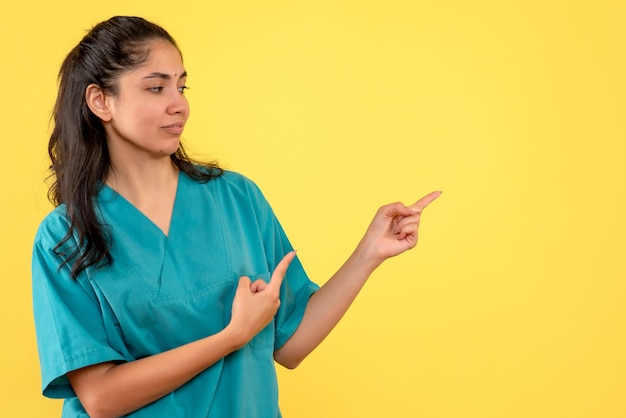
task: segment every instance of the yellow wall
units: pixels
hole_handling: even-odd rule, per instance
[[[297,371],[280,371],[282,408],[286,417],[477,417],[626,417],[625,192],[626,122],[626,13],[623,1],[414,1],[410,0],[206,1],[185,2],[109,0],[100,2],[68,1],[51,2],[11,1],[0,6],[0,111],[1,125],[0,180],[2,185],[0,311],[2,330],[0,396],[0,417],[55,417],[61,404],[41,397],[30,301],[30,247],[37,224],[49,209],[42,180],[46,173],[48,121],[56,90],[55,77],[62,58],[91,25],[114,14],[138,14],[163,24],[178,40],[184,52],[189,78],[192,117],[185,135],[190,148],[254,179],[268,195],[312,277],[322,284],[351,250],[378,205],[396,200],[408,202],[436,188],[445,194],[427,210],[418,250],[391,261],[374,275],[343,323]]]

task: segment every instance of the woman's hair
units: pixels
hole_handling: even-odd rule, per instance
[[[120,76],[142,65],[148,58],[150,41],[163,40],[178,48],[173,38],[161,27],[138,17],[125,17],[117,16],[96,25],[66,57],[59,72],[59,90],[52,116],[54,123],[48,149],[51,160],[52,183],[48,193],[49,200],[56,206],[64,204],[70,228],[65,236],[55,247],[55,252],[63,258],[63,265],[70,264],[73,278],[90,266],[103,266],[111,263],[110,242],[106,229],[99,217],[96,196],[108,176],[110,163],[104,127],[100,119],[90,111],[85,98],[86,88],[91,84],[95,84],[108,94],[117,95],[117,83]],[[216,163],[198,163],[189,158],[181,144],[176,152],[170,156],[173,164],[196,181],[205,182],[223,173]],[[73,234],[77,240],[76,246],[72,241]]]

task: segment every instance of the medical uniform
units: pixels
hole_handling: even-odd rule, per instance
[[[181,172],[169,232],[167,236],[143,214],[108,186],[103,185],[97,197],[101,217],[111,239],[112,265],[102,268],[90,267],[72,280],[67,264],[59,270],[62,260],[53,250],[69,228],[62,204],[43,220],[37,233],[33,251],[33,288],[34,310],[44,395],[53,398],[65,398],[63,417],[88,417],[65,376],[68,371],[107,361],[126,362],[159,353],[219,332],[229,323],[232,302],[240,275],[268,281],[277,264],[292,247],[269,205],[256,185],[239,174],[228,172],[206,183],[196,182]],[[319,287],[308,279],[297,257],[290,266],[281,288],[281,305],[273,321],[241,349],[225,357],[178,389],[128,416],[133,417],[210,417],[275,418],[280,416],[273,352],[288,340],[301,321],[308,299]]]

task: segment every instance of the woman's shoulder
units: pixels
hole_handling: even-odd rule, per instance
[[[243,174],[235,171],[228,170],[224,170],[222,176],[219,177],[227,183],[234,186],[245,186],[254,185],[256,186],[252,180]]]
[[[194,182],[191,178],[187,178],[185,190],[192,194],[199,193],[217,201],[221,207],[240,210],[247,207],[256,212],[260,212],[264,213],[269,211],[270,205],[263,193],[254,181],[245,175],[239,172],[228,170],[222,170],[221,175],[212,179],[205,183]]]
[[[63,204],[58,206],[45,216],[40,223],[35,236],[35,242],[43,244],[47,246],[54,246],[66,235],[69,228],[69,222],[67,218],[66,209],[65,205]]]
[[[208,188],[221,193],[232,194],[241,194],[253,197],[256,199],[262,198],[262,193],[256,183],[244,174],[234,171],[223,169],[221,175],[210,180],[207,184]]]

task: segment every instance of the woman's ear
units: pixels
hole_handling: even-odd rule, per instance
[[[101,88],[95,84],[91,84],[86,88],[85,95],[87,105],[91,111],[93,113],[104,122],[107,122],[111,120],[111,111],[109,107],[109,103],[108,99]]]

